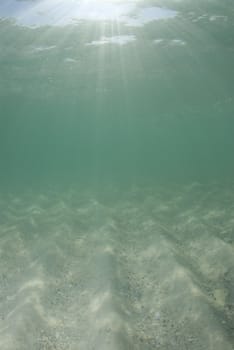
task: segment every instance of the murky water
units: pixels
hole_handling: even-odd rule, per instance
[[[234,185],[233,181],[234,121],[234,54],[233,37],[234,9],[231,1],[141,1],[3,0],[0,5],[0,285],[0,347],[4,350],[32,350],[154,349],[234,350]]]

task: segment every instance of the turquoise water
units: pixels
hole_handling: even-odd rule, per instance
[[[1,19],[1,175],[6,182],[37,181],[42,178],[54,182],[54,176],[66,175],[66,182],[81,177],[111,181],[157,181],[161,179],[171,181],[190,181],[231,180],[233,172],[233,72],[232,65],[234,52],[232,47],[233,15],[232,6],[213,1],[197,4],[186,2],[169,2],[156,4],[173,10],[174,17],[152,20],[142,24],[133,24],[119,20],[107,11],[106,19],[98,17],[109,3],[95,3],[102,6],[96,14],[97,18],[85,19],[86,12],[90,13],[91,4],[76,25],[58,25],[54,13],[60,18],[67,17],[76,18],[63,5],[51,5],[55,19],[53,24],[41,25],[35,20],[28,24],[30,16],[34,18],[32,12],[40,13],[43,21],[43,8],[45,1],[33,3],[29,1],[12,1],[11,7],[4,1],[0,8],[3,13],[19,7],[22,19],[18,25],[17,17]],[[156,5],[140,3],[135,8],[137,19],[137,8],[149,9]]]
[[[232,1],[121,1],[3,0],[0,5],[0,202],[2,216],[0,223],[1,279],[0,296],[0,345],[3,350],[54,349],[109,349],[199,349],[233,350],[234,300],[234,235],[233,157],[234,147],[234,45],[234,10]]]

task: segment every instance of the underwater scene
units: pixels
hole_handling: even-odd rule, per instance
[[[231,0],[1,0],[0,5],[0,350],[234,350],[234,6]]]

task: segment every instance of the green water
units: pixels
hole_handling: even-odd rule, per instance
[[[233,185],[234,165],[234,9],[232,1],[205,0],[201,1],[180,0],[136,1],[128,2],[114,1],[4,0],[0,5],[0,347],[4,350],[172,350],[233,350],[234,308],[234,189]]]
[[[231,180],[233,175],[234,124],[233,117],[233,86],[234,82],[233,61],[233,5],[227,1],[221,4],[215,1],[196,2],[156,2],[179,12],[175,18],[153,21],[142,27],[131,27],[117,22],[84,21],[80,24],[61,27],[47,26],[32,28],[14,25],[13,20],[1,20],[1,27],[1,177],[5,185],[10,181],[15,183],[45,181],[75,181],[79,179],[116,182],[161,181],[190,181]],[[87,46],[86,44],[103,37],[120,35],[135,35],[136,40],[125,45],[111,44]]]

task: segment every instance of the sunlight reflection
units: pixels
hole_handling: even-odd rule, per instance
[[[135,36],[133,35],[117,35],[119,36],[114,36],[108,37],[104,36],[99,39],[100,40],[95,40],[91,42],[86,44],[88,46],[94,46],[108,44],[112,44],[123,45],[127,44],[136,40]]]
[[[49,25],[63,26],[71,24],[77,24],[81,21],[101,21],[120,22],[126,26],[139,27],[156,20],[169,19],[174,17],[178,14],[176,11],[155,6],[143,6],[137,7],[137,1],[131,1],[125,2],[121,1],[89,0],[78,1],[70,0],[49,0],[27,1],[9,0],[7,4],[3,3],[0,4],[0,18],[12,18],[20,25],[35,27]]]

